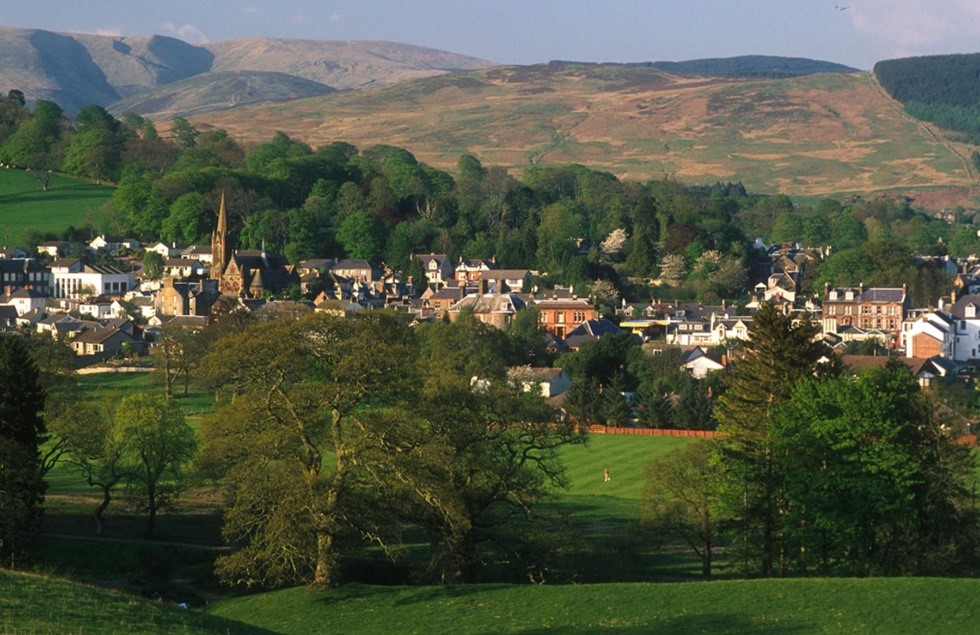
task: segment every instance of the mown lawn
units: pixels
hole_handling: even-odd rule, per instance
[[[42,191],[39,181],[22,170],[12,169],[0,169],[0,244],[11,246],[25,246],[28,230],[59,233],[71,225],[79,227],[89,224],[99,228],[104,213],[103,206],[111,197],[114,188],[94,184],[87,181],[58,176],[52,177],[47,191]]]
[[[477,585],[450,587],[380,587],[357,585],[322,591],[303,587],[227,600],[211,608],[209,613],[282,633],[594,633],[598,632],[679,634],[702,633],[904,633],[928,634],[977,633],[980,616],[975,599],[980,589],[979,580],[919,578],[870,579],[811,579],[724,581],[705,583],[656,583],[547,586]]]

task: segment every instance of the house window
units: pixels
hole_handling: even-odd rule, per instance
[[[830,306],[828,312],[828,314],[832,316],[835,315],[836,315],[836,307],[834,306]]]
[[[557,323],[562,324],[565,322],[565,314],[562,310],[561,312],[557,312],[556,316],[557,318]]]
[[[573,320],[578,323],[584,322],[585,320],[585,313],[581,311],[578,311],[573,314]]]

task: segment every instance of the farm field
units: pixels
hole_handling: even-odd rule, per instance
[[[48,191],[42,191],[38,181],[22,170],[10,169],[0,169],[0,246],[25,246],[28,232],[33,231],[60,233],[70,226],[81,227],[88,224],[99,228],[104,212],[101,207],[111,198],[113,188],[94,184],[84,180],[73,179],[56,175],[51,178]]]

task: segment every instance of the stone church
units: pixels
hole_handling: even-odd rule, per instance
[[[211,241],[212,264],[210,277],[218,282],[218,289],[221,294],[255,299],[284,291],[291,284],[299,284],[299,278],[293,266],[288,263],[284,257],[267,254],[264,250],[242,250],[232,249],[229,236],[224,194],[222,194],[220,205],[218,222]]]

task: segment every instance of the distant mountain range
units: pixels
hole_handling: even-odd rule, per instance
[[[30,101],[49,98],[71,113],[88,104],[99,104],[117,115],[130,110],[156,119],[186,116],[258,102],[281,101],[324,95],[332,91],[382,86],[457,71],[480,70],[494,65],[489,61],[433,49],[397,43],[370,41],[323,41],[252,38],[193,45],[178,39],[158,35],[122,37],[62,33],[0,26],[0,90],[20,89]],[[827,72],[851,72],[856,70],[836,63],[797,58],[762,56],[740,57],[640,64],[674,73],[707,75],[784,77]]]
[[[935,126],[913,119],[889,93],[901,78],[878,81],[875,75],[834,63],[803,58],[748,56],[669,62],[602,64],[560,61],[526,66],[505,66],[453,53],[397,43],[246,39],[194,45],[166,36],[108,37],[0,27],[0,94],[16,87],[30,99],[51,99],[71,113],[90,103],[103,105],[116,115],[132,110],[164,124],[177,115],[188,117],[201,129],[219,126],[246,143],[261,142],[279,131],[314,145],[344,140],[362,147],[383,143],[404,147],[431,165],[452,170],[461,154],[472,153],[485,163],[517,171],[535,163],[580,163],[632,179],[674,177],[686,182],[742,181],[752,190],[808,196],[880,192],[914,196],[927,207],[980,206],[977,171],[970,158],[973,148]]]
[[[159,118],[186,115],[248,103],[285,100],[318,95],[337,90],[386,85],[458,70],[473,70],[492,66],[491,62],[434,49],[386,42],[358,41],[351,42],[263,39],[243,39],[196,45],[160,35],[123,37],[60,33],[0,26],[0,90],[21,89],[30,101],[43,98],[54,101],[71,113],[88,104],[99,104],[118,114],[130,110]]]

